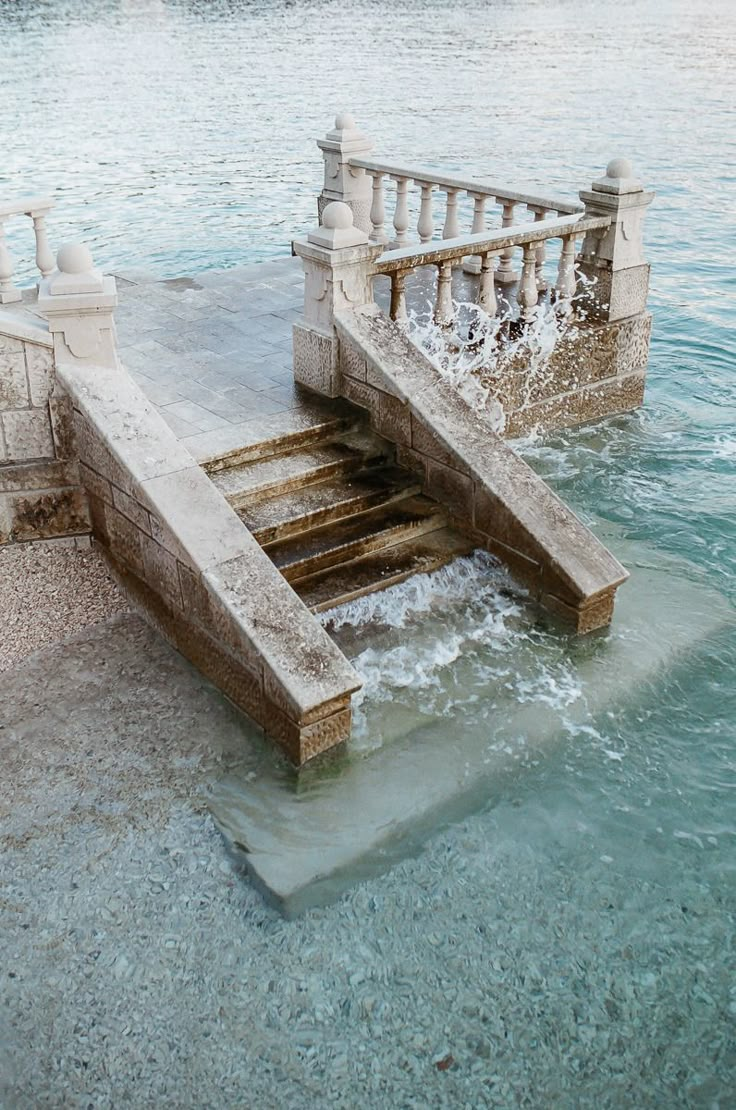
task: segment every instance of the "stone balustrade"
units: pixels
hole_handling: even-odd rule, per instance
[[[373,275],[387,275],[391,281],[391,320],[400,321],[407,317],[405,286],[407,277],[419,267],[434,265],[438,269],[434,319],[441,326],[448,326],[453,322],[452,272],[469,253],[481,260],[476,304],[488,316],[496,316],[498,305],[495,287],[499,269],[507,263],[513,267],[514,250],[520,250],[522,257],[519,282],[516,298],[521,319],[529,323],[536,314],[540,291],[538,275],[540,251],[548,241],[560,239],[561,247],[553,294],[556,304],[568,308],[576,291],[575,266],[576,241],[585,237],[589,242],[593,233],[606,231],[610,224],[610,217],[588,215],[561,215],[551,220],[531,222],[491,233],[483,232],[448,238],[418,246],[400,247],[383,253],[373,264]]]
[[[0,203],[0,304],[6,304],[20,301],[22,297],[21,290],[13,285],[14,264],[7,245],[4,225],[6,221],[15,216],[24,215],[32,220],[36,244],[35,262],[43,280],[48,278],[55,266],[55,260],[49,244],[45,218],[54,206],[53,200],[45,197],[31,197],[12,202]]]
[[[472,214],[468,234],[479,235],[487,231],[490,205],[500,206],[500,226],[504,229],[525,221],[530,213],[538,223],[553,215],[570,215],[583,211],[582,205],[561,198],[538,195],[480,179],[449,174],[427,167],[375,160],[365,156],[372,148],[371,142],[359,131],[350,113],[339,113],[335,121],[335,128],[318,144],[325,159],[325,180],[319,203],[320,219],[325,205],[334,200],[346,201],[352,209],[356,226],[368,233],[371,242],[402,249],[411,242],[428,243],[437,238],[456,240],[460,235],[460,198],[472,201]],[[512,284],[520,275],[513,268],[511,250],[502,254],[495,278],[498,284]],[[543,289],[544,238],[540,237],[537,250],[535,271],[538,289]],[[481,273],[482,259],[476,255],[465,258],[464,269],[470,273]],[[387,231],[386,196],[389,183],[393,202],[392,235]],[[435,217],[435,194],[443,194],[444,200],[439,221]],[[414,236],[410,211],[413,206],[417,211]],[[412,207],[410,191],[413,186],[418,191]]]

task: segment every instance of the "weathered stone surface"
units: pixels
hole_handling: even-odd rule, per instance
[[[158,533],[154,523],[154,534],[159,541],[169,548],[176,557],[201,570],[241,554],[248,537],[241,522],[201,468],[193,465],[185,469],[141,482],[139,496],[166,530]]]
[[[5,412],[0,416],[8,458],[13,461],[54,458],[53,440],[47,407],[41,408]]]
[[[63,391],[55,389],[49,398],[49,412],[53,438],[55,455],[59,459],[78,459],[78,454],[74,432],[74,415],[73,408],[70,398]]]
[[[17,542],[89,533],[90,521],[86,498],[78,487],[26,491],[22,493],[0,493],[0,543]]]
[[[24,350],[22,341],[0,335],[0,410],[28,407],[29,397],[26,375]]]
[[[140,540],[144,578],[152,588],[156,590],[170,608],[180,611],[183,607],[177,560],[163,547],[147,535],[141,533]]]
[[[479,371],[478,376],[491,389],[491,395],[501,403],[507,419],[506,434],[517,434],[511,430],[519,425],[514,421],[517,411],[526,409],[539,402],[579,391],[592,383],[646,369],[651,328],[651,315],[642,314],[618,322],[592,325],[575,323],[560,336],[553,351],[546,359],[532,364],[529,352],[522,347],[508,357],[500,356],[491,371]],[[557,426],[550,410],[549,423],[545,424],[545,431],[553,430]]]
[[[132,484],[192,466],[194,461],[128,374],[119,367],[86,367],[82,364],[65,363],[56,370],[63,387],[73,398],[74,406],[94,428],[98,449],[110,454],[119,465],[124,459],[127,474],[126,485],[112,479],[124,492],[132,493]],[[79,443],[80,455],[84,460],[89,444]],[[90,465],[102,474],[106,470],[90,461]]]
[[[115,487],[111,487],[112,499],[113,506],[133,523],[139,530],[147,535],[151,533],[151,522],[147,510],[141,505],[139,501]]]
[[[575,299],[576,307],[586,313],[590,320],[615,321],[645,312],[649,285],[650,267],[647,263],[618,271],[580,261],[579,269],[585,281],[579,284]]]
[[[165,636],[246,712],[267,728],[267,707],[288,718],[288,751],[300,762],[343,736],[346,703],[361,683],[343,655],[290,588],[207,475],[176,442],[172,433],[119,367],[110,400],[105,385],[113,371],[64,367],[60,376],[75,406],[75,425],[94,532],[131,592]],[[317,724],[327,715],[336,719],[319,730]],[[265,674],[269,681],[269,695],[264,694]]]
[[[567,427],[589,422],[594,422],[613,414],[631,411],[642,405],[645,391],[645,375],[641,372],[606,379],[597,384],[529,406],[509,415],[506,427],[507,434],[511,436],[522,436],[538,428],[546,429]]]
[[[295,380],[318,393],[331,397],[338,396],[337,381],[337,356],[338,346],[336,338],[322,334],[301,324],[293,324],[293,366]]]
[[[377,411],[379,399],[377,395],[377,391],[367,384],[344,375],[340,381],[340,394],[352,403],[370,411]]]
[[[380,393],[378,397],[378,412],[373,414],[373,421],[376,431],[394,443],[399,443],[407,446],[411,445],[411,419],[409,406],[397,398],[386,393]]]
[[[438,500],[447,506],[460,521],[465,520],[472,523],[473,519],[473,481],[471,477],[430,458],[427,467],[427,487]]]
[[[54,377],[53,364],[53,353],[48,347],[30,343],[25,343],[25,349],[26,363],[31,400],[33,406],[41,406],[47,403],[52,390]]]
[[[267,556],[251,537],[255,549],[212,568],[204,576],[206,587],[217,595],[235,620],[248,630],[248,636],[271,673],[271,680],[284,691],[292,718],[303,722],[314,708],[347,696],[361,686],[359,678],[330,638],[287,584]]]
[[[0,467],[0,492],[18,492],[76,486],[80,484],[79,464],[70,461],[48,460],[36,460],[38,461],[10,464]]]

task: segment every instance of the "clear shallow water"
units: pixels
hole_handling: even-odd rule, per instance
[[[582,516],[614,521],[623,536],[690,561],[689,577],[733,600],[736,551],[736,281],[733,264],[736,134],[735,9],[731,3],[428,3],[279,4],[199,3],[25,3],[0,4],[0,93],[3,105],[0,194],[55,193],[54,239],[84,237],[105,269],[141,266],[171,276],[273,257],[312,220],[321,169],[312,140],[326,130],[336,107],[349,107],[383,153],[570,191],[588,183],[613,155],[625,154],[658,195],[647,222],[654,322],[647,403],[642,413],[521,446],[525,454]],[[265,924],[259,955],[267,974],[270,946],[289,943],[332,998],[333,973],[314,949],[314,936],[353,913],[353,928],[339,931],[341,966],[360,969],[381,999],[377,1016],[346,1018],[349,1038],[362,1039],[378,1067],[337,1069],[329,1047],[341,1018],[314,1018],[316,1053],[302,1055],[311,1080],[340,1084],[349,1105],[546,1106],[731,1106],[736,1088],[736,1001],[733,944],[736,756],[733,636],[725,629],[627,701],[570,732],[552,754],[501,784],[491,809],[437,835],[421,856],[297,925]],[[424,690],[414,681],[392,689],[393,701],[436,710],[454,674],[449,663]],[[458,1066],[443,1074],[416,1061],[452,1051]],[[11,231],[17,257],[31,251],[27,232]],[[470,684],[455,694],[468,714],[478,690]]]

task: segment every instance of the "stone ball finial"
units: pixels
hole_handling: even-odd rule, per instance
[[[615,158],[610,161],[606,168],[606,177],[613,179],[628,179],[633,178],[633,168],[630,162],[624,158]]]
[[[356,126],[353,116],[349,112],[343,111],[337,114],[335,120],[335,129],[339,131],[342,130],[354,130]]]
[[[334,201],[327,204],[322,212],[321,226],[328,229],[341,230],[352,229],[354,221],[352,209],[345,202]]]
[[[59,273],[72,274],[79,274],[92,272],[94,268],[92,256],[88,248],[82,244],[76,243],[68,243],[61,246],[57,254],[56,262]]]

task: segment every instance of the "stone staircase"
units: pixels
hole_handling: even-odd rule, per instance
[[[415,476],[396,465],[394,446],[373,433],[362,415],[346,407],[336,415],[326,415],[309,429],[271,436],[206,463],[210,477],[306,605],[316,613],[400,582],[415,573],[430,571],[473,549],[473,543],[451,522],[448,510],[422,492]]]

